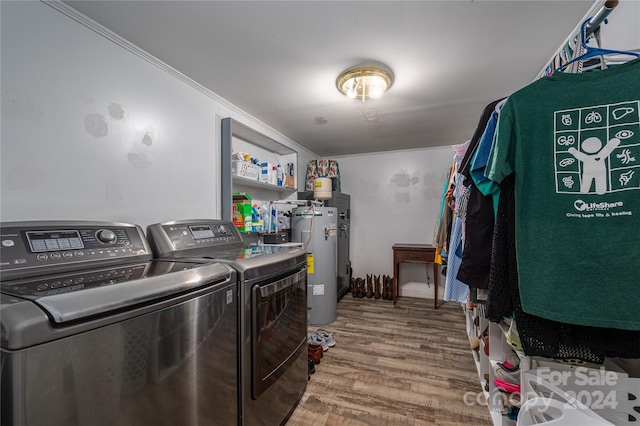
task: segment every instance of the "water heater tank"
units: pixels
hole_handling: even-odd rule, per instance
[[[313,325],[325,325],[337,320],[337,228],[338,216],[336,207],[301,207],[293,210],[291,219],[292,241],[302,243],[306,246],[307,258],[307,306],[309,311],[308,324]]]

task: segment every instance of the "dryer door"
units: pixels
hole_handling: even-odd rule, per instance
[[[252,288],[252,398],[256,399],[284,374],[295,360],[295,353],[307,340],[306,302],[307,271],[305,267],[286,275],[255,284]]]

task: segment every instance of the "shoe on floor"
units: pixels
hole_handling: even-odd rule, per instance
[[[327,352],[329,350],[329,346],[324,338],[317,334],[313,334],[309,336],[308,337],[308,343],[311,344],[319,345],[323,348],[323,352]]]
[[[317,335],[325,339],[329,347],[333,347],[337,344],[333,336],[333,334],[328,332],[320,329],[316,331],[316,335]]]
[[[315,372],[315,365],[313,360],[311,359],[309,359],[308,362],[308,370],[309,374],[314,374]]]
[[[499,366],[497,366],[494,371],[495,377],[507,382],[518,385],[520,385],[520,373],[519,369],[515,371],[509,371],[505,370]]]
[[[494,380],[494,384],[499,390],[510,393],[520,393],[520,385],[511,383],[507,381],[501,379],[495,376]]]
[[[501,392],[502,401],[503,407],[507,408],[508,409],[511,407],[520,407],[522,403],[521,399],[521,395],[518,393],[509,393]]]
[[[474,350],[478,351],[479,349],[480,343],[480,339],[477,337],[473,337],[470,341],[470,346],[472,350]]]
[[[508,371],[512,372],[518,370],[519,368],[520,359],[518,355],[513,351],[510,352],[510,353],[502,363],[498,363],[499,366],[505,370]]]
[[[510,346],[516,350],[523,350],[522,344],[520,339],[515,321],[513,321],[510,326],[507,335],[507,342]]]
[[[323,356],[323,350],[321,345],[313,344],[308,344],[308,348],[309,350],[318,351],[320,354],[320,358],[324,357]]]
[[[312,349],[310,346],[308,349],[308,358],[313,360],[314,364],[318,365],[321,361],[321,353],[322,349],[319,347],[316,349]]]

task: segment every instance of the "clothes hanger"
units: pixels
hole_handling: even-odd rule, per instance
[[[573,59],[556,69],[556,72],[561,71],[565,69],[574,62],[581,61],[597,56],[609,55],[613,54],[634,56],[640,59],[640,52],[615,50],[598,47],[594,47],[587,45],[586,28],[587,24],[591,21],[591,17],[582,23],[580,35],[580,43],[585,52],[581,55]]]

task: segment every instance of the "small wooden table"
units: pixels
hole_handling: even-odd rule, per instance
[[[399,267],[401,262],[416,263],[432,263],[434,270],[434,309],[438,308],[438,265],[434,263],[436,250],[435,246],[423,244],[410,244],[398,243],[393,245],[394,271],[394,281],[392,290],[393,302],[394,306],[397,303],[399,279]]]

